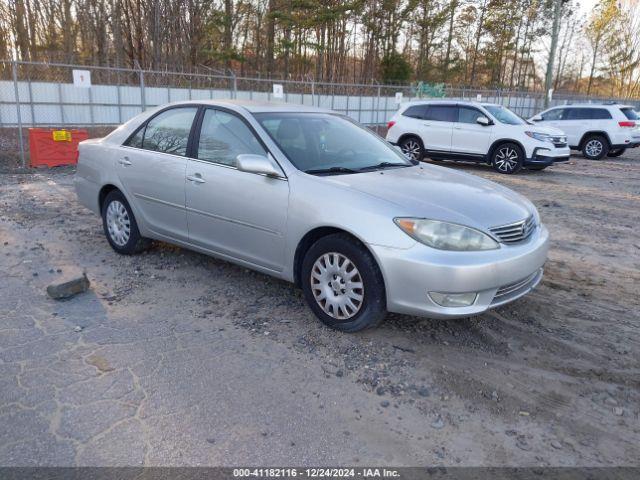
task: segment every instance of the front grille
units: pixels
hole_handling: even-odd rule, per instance
[[[562,148],[567,146],[567,137],[565,136],[552,136],[551,139],[555,147]]]
[[[539,269],[527,277],[519,281],[509,284],[503,286],[498,289],[492,301],[492,305],[503,304],[513,299],[520,297],[536,286],[542,277],[543,270]]]
[[[516,243],[524,240],[529,237],[536,227],[534,216],[531,216],[526,219],[518,222],[506,225],[490,228],[491,233],[495,235],[500,241],[507,244]]]

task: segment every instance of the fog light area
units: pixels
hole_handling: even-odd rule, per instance
[[[447,293],[429,292],[430,298],[437,304],[443,307],[466,307],[472,305],[475,301],[477,297],[477,293],[473,292],[469,293]]]

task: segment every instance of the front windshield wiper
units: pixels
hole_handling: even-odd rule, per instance
[[[359,170],[361,171],[372,170],[391,167],[406,167],[411,166],[403,163],[401,163],[389,162],[385,161],[386,162],[381,162],[377,164],[364,167],[360,168]]]
[[[311,174],[332,173],[357,173],[360,171],[345,167],[339,167],[333,166],[335,167],[331,167],[322,169],[313,169],[305,170],[305,173]]]

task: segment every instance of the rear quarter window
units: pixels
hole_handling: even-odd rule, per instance
[[[403,116],[411,118],[423,119],[425,118],[425,114],[427,107],[426,105],[415,105],[407,108],[402,114]]]
[[[622,108],[620,109],[627,119],[632,120],[640,120],[640,118],[637,113],[634,109],[629,107],[630,108]]]

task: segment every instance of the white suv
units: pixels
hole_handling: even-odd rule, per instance
[[[387,141],[400,147],[405,155],[413,160],[420,160],[425,156],[435,160],[459,160],[483,162],[492,165],[498,172],[508,174],[515,173],[523,167],[540,171],[553,163],[569,160],[570,152],[565,134],[558,129],[531,125],[503,106],[460,101],[415,101],[403,105],[388,123]]]
[[[632,106],[613,104],[584,104],[580,105],[567,105],[551,108],[529,119],[537,124],[556,127],[562,130],[566,134],[571,149],[582,151],[584,156],[589,159],[599,160],[605,156],[614,157],[622,155],[627,148],[634,148],[640,145],[640,119]]]

